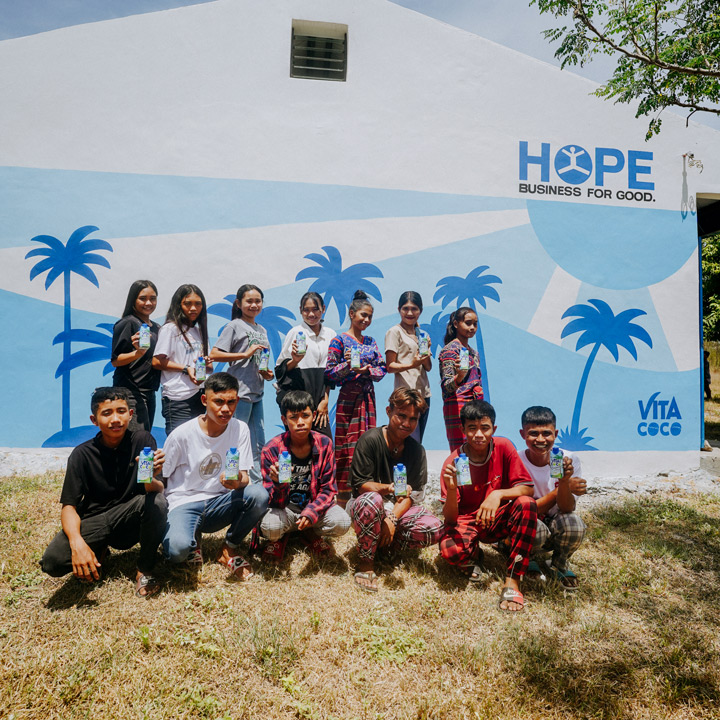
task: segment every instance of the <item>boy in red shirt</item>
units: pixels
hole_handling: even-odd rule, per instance
[[[441,475],[441,498],[444,503],[445,530],[440,541],[440,552],[448,563],[470,571],[470,580],[477,582],[482,579],[482,552],[478,543],[491,543],[508,538],[510,542],[510,554],[499,606],[503,611],[518,611],[523,609],[524,599],[519,589],[519,582],[526,573],[536,532],[537,508],[533,495],[533,482],[512,443],[504,438],[495,438],[495,409],[485,401],[476,400],[468,403],[462,408],[460,417],[466,442],[446,459]],[[460,454],[465,454],[469,461],[471,484],[458,487],[455,463]]]

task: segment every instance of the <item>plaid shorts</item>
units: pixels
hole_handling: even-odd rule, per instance
[[[539,518],[537,524],[537,534],[532,554],[535,557],[546,559],[551,556],[552,565],[561,570],[566,570],[569,558],[579,547],[585,537],[586,527],[581,517],[576,512],[564,513],[559,512],[555,515]]]
[[[480,528],[476,522],[476,513],[458,516],[456,525],[446,525],[440,544],[440,552],[444,559],[452,565],[463,567],[474,563],[478,555],[478,543],[491,543],[509,538],[510,544],[510,553],[507,569],[507,575],[522,578],[526,572],[536,532],[537,518],[537,507],[534,499],[528,496],[521,496],[500,506],[496,513],[494,523],[488,528]]]

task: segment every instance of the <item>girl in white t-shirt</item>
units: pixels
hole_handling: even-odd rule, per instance
[[[273,380],[275,374],[269,369],[259,369],[263,351],[269,352],[269,342],[265,328],[255,321],[262,310],[264,297],[262,290],[255,285],[245,284],[238,289],[232,309],[231,321],[225,327],[210,354],[212,360],[230,363],[227,371],[238,379],[239,386],[239,402],[234,416],[249,426],[254,464],[249,476],[253,483],[261,482],[260,469],[260,454],[265,443],[263,402],[264,382]]]
[[[425,400],[427,407],[420,417],[416,429],[411,436],[421,443],[429,413],[430,399],[430,387],[427,373],[432,367],[432,355],[428,336],[428,354],[420,357],[418,337],[421,332],[418,321],[423,309],[423,303],[420,294],[414,291],[406,291],[399,297],[398,306],[401,322],[387,330],[385,338],[385,352],[387,372],[395,375],[395,389],[404,387],[417,390]]]
[[[196,379],[196,364],[199,356],[206,360],[206,374],[212,373],[212,364],[208,355],[207,311],[204,295],[196,285],[184,284],[176,290],[171,300],[164,325],[160,328],[152,362],[153,368],[161,370],[162,398],[162,414],[166,422],[166,431],[168,435],[179,425],[202,414],[205,410],[201,400],[203,382]]]
[[[328,410],[330,386],[324,375],[327,362],[329,344],[336,334],[334,330],[323,324],[323,317],[326,309],[323,299],[317,292],[309,291],[302,296],[300,303],[300,311],[303,322],[290,330],[284,340],[281,352],[276,362],[275,373],[277,380],[277,402],[279,406],[284,396],[291,390],[303,390],[310,393],[315,403],[316,413],[313,429],[326,435],[332,439]],[[298,335],[301,331],[305,335],[306,349],[304,354],[298,354]]]

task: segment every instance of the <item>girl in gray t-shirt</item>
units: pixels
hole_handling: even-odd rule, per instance
[[[210,354],[212,361],[229,362],[228,372],[237,378],[239,385],[239,402],[234,416],[247,424],[250,432],[254,466],[250,472],[252,482],[261,482],[260,469],[260,461],[261,451],[265,443],[264,428],[263,397],[265,381],[271,381],[274,376],[270,369],[260,370],[260,364],[263,350],[270,349],[266,329],[255,321],[262,309],[264,296],[261,290],[256,285],[246,284],[239,288],[232,309],[231,322],[226,325]]]

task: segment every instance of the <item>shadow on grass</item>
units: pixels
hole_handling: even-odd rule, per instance
[[[595,577],[589,578],[576,605],[559,606],[554,616],[558,631],[541,627],[511,628],[504,659],[506,670],[514,675],[519,693],[525,687],[530,694],[577,718],[632,718],[630,699],[649,693],[662,708],[693,708],[698,717],[714,716],[720,696],[715,634],[708,630],[720,624],[720,608],[715,599],[720,591],[720,520],[717,516],[719,499],[707,497],[708,513],[671,499],[640,500],[598,509],[587,520],[592,532],[588,542],[604,554],[604,562],[598,563]],[[577,637],[562,633],[570,615],[587,612],[589,626]]]

